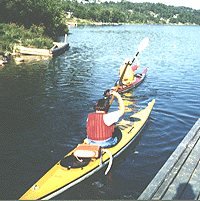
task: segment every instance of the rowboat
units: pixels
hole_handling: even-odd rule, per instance
[[[139,112],[132,115],[129,120],[122,120],[114,127],[120,131],[120,141],[114,146],[110,148],[102,148],[96,145],[91,145],[87,144],[86,140],[81,144],[80,144],[52,167],[48,172],[27,191],[19,200],[34,200],[39,199],[46,200],[54,198],[64,192],[88,178],[98,172],[98,171],[106,169],[105,175],[111,169],[112,161],[124,151],[128,148],[141,132],[145,125],[154,106],[155,100],[152,100],[147,107]]]
[[[135,88],[143,82],[146,76],[146,72],[148,68],[148,66],[142,73],[138,73],[133,76],[135,76],[135,80],[133,81],[134,82],[128,85],[123,85],[119,87],[117,91],[119,92],[117,93],[123,94],[121,93],[127,92],[132,89]],[[109,96],[113,89],[114,91],[116,87],[113,87],[111,90],[104,92],[104,95]]]

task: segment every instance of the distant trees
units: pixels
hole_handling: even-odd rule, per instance
[[[22,25],[29,30],[33,24],[40,27],[44,30],[44,34],[53,37],[56,35],[61,34],[68,33],[66,22],[66,12],[71,12],[72,16],[83,19],[100,22],[121,23],[155,24],[176,24],[180,23],[185,24],[195,24],[200,25],[200,10],[195,10],[191,8],[183,7],[166,6],[166,5],[159,3],[134,3],[124,0],[116,3],[112,1],[102,3],[97,0],[92,2],[83,0],[80,4],[77,0],[0,0],[0,23],[15,23],[20,26]]]
[[[105,22],[109,22],[110,15],[110,11],[107,9],[101,9],[98,15],[97,19],[100,21]]]
[[[65,0],[67,1],[61,1],[62,6],[63,10],[72,12],[74,17],[95,21],[106,22],[126,22],[126,16],[125,16],[124,12],[121,11],[119,6],[115,6],[117,5],[113,2],[97,3],[79,3],[75,0],[71,1],[69,0]]]
[[[146,24],[168,24],[166,23],[178,24],[179,22],[183,24],[195,24],[200,25],[200,11],[185,7],[179,7],[169,6],[159,3],[134,3],[124,0],[120,0],[122,1],[116,3],[112,1],[101,3],[92,3],[84,1],[82,3],[78,3],[77,0],[67,0],[63,1],[60,1],[64,10],[73,12],[73,16],[79,18],[96,21],[107,22],[118,22]]]

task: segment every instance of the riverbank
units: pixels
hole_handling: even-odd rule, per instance
[[[7,63],[8,59],[6,58],[6,54],[11,54],[18,57],[23,54],[32,55],[50,56],[57,55],[62,52],[69,48],[69,44],[67,42],[67,34],[65,34],[65,39],[64,43],[54,42],[52,38],[43,35],[43,31],[42,27],[38,27],[34,25],[32,25],[30,29],[26,29],[22,26],[20,27],[17,25],[13,23],[14,24],[7,24],[4,23],[0,24],[0,29],[2,37],[0,39],[0,54],[1,56],[0,61],[0,65],[2,66]]]
[[[72,18],[68,18],[70,19],[66,20],[66,24],[69,26],[73,26],[84,25],[122,25],[122,23],[113,23],[101,22],[88,20],[74,17]]]
[[[18,45],[26,47],[34,48],[38,48],[49,49],[53,47],[53,39],[45,35],[43,35],[44,30],[42,27],[38,26],[32,25],[30,29],[25,29],[24,26],[19,26],[14,23],[10,24],[1,23],[0,26],[1,35],[0,42],[1,45],[0,50],[1,55],[6,53],[7,52],[13,53],[14,47],[14,46]]]
[[[121,22],[117,23],[113,23],[103,22],[89,20],[73,17],[72,18],[68,18],[66,21],[66,23],[70,28],[70,26],[74,26],[91,25],[168,25],[183,26],[185,25],[192,26],[190,25],[195,26],[200,26],[194,23],[180,23],[182,22],[175,23],[171,23],[170,24],[169,19],[161,22],[160,23],[156,23],[152,21],[153,22],[141,23],[142,22],[138,23],[133,22],[125,23]]]

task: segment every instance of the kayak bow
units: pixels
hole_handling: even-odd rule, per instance
[[[130,116],[130,121],[123,120],[116,124],[116,128],[120,129],[121,133],[121,139],[118,144],[113,147],[109,148],[105,148],[101,150],[102,154],[100,154],[100,157],[83,158],[79,158],[75,155],[81,150],[76,148],[69,153],[61,160],[57,163],[38,181],[19,199],[22,200],[33,200],[40,199],[47,200],[52,198],[58,195],[79,183],[91,176],[100,170],[108,165],[106,173],[108,172],[111,165],[112,160],[122,153],[126,149],[127,149],[136,138],[140,134],[146,123],[156,100],[152,100],[146,108],[137,113]],[[83,148],[89,145],[85,142],[78,146]],[[93,153],[86,149],[86,152],[80,152],[82,153]],[[98,148],[94,153],[94,155],[98,152]]]

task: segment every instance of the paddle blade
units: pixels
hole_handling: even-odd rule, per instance
[[[138,48],[138,52],[140,52],[144,50],[147,46],[149,42],[149,38],[144,38],[141,42]]]

